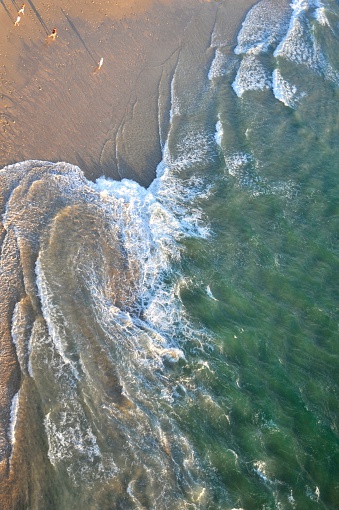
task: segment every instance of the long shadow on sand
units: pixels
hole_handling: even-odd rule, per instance
[[[18,12],[19,8],[17,2],[15,0],[11,0],[13,5],[14,5],[15,8]]]
[[[49,30],[39,12],[31,0],[27,0],[33,11],[43,28],[46,33],[46,35],[49,35]]]
[[[97,64],[97,62],[93,55],[88,48],[86,44],[78,31],[74,24],[70,18],[61,7],[61,10],[63,14],[67,20],[70,26],[82,44],[89,55],[93,61],[96,66]]]
[[[9,11],[3,0],[0,0],[1,3],[5,10],[7,14],[10,18],[12,22],[13,23],[14,23],[14,19],[10,12]]]

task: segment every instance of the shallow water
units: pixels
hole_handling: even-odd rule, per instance
[[[172,81],[170,124],[167,136],[161,136],[163,159],[157,170],[157,177],[147,190],[132,181],[113,182],[103,177],[93,183],[85,179],[81,170],[66,163],[24,162],[0,170],[2,196],[1,323],[3,341],[1,435],[2,465],[6,490],[15,493],[12,508],[165,509],[334,509],[338,507],[338,281],[338,140],[339,58],[336,50],[339,33],[338,1],[296,0],[291,3],[262,0],[246,16],[235,49],[225,40],[221,7],[212,34],[201,34],[201,45],[182,47]]]

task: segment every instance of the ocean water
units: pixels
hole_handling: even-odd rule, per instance
[[[168,131],[161,134],[163,159],[148,190],[129,180],[118,182],[104,178],[88,182],[80,169],[67,163],[27,161],[1,169],[1,351],[0,467],[11,508],[121,510],[208,510],[339,509],[338,372],[338,340],[339,2],[332,0],[259,1],[249,12],[239,30],[236,47],[226,42],[221,8],[206,50],[183,45],[172,80]]]

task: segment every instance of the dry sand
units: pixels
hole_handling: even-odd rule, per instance
[[[161,159],[160,131],[166,128],[170,91],[170,83],[181,48],[185,27],[202,19],[212,29],[219,7],[227,8],[229,12],[229,27],[224,27],[234,38],[240,22],[253,0],[226,0],[222,2],[195,0],[62,0],[53,1],[25,0],[25,11],[18,26],[14,25],[21,3],[16,0],[0,0],[0,166],[29,159],[70,162],[81,167],[87,177],[93,179],[103,174],[116,179],[130,177],[147,186],[153,179],[156,167]],[[57,37],[54,42],[47,36],[57,27]],[[99,61],[103,58],[102,68],[95,73]],[[166,114],[159,114],[159,103]]]

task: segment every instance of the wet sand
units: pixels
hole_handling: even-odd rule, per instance
[[[55,1],[27,0],[19,26],[14,25],[21,2],[14,0],[1,0],[0,7],[0,166],[30,159],[70,162],[81,167],[90,180],[105,175],[118,180],[127,176],[147,186],[154,177],[156,167],[161,159],[161,133],[166,134],[169,118],[170,84],[181,49],[186,28],[195,24],[197,37],[201,28],[212,30],[219,8],[227,8],[229,24],[225,29],[225,37],[233,40],[243,17],[254,0],[230,0],[223,2],[196,0],[116,0],[61,0]],[[58,28],[56,41],[48,38],[54,27]],[[99,71],[95,71],[101,58],[104,63]]]

